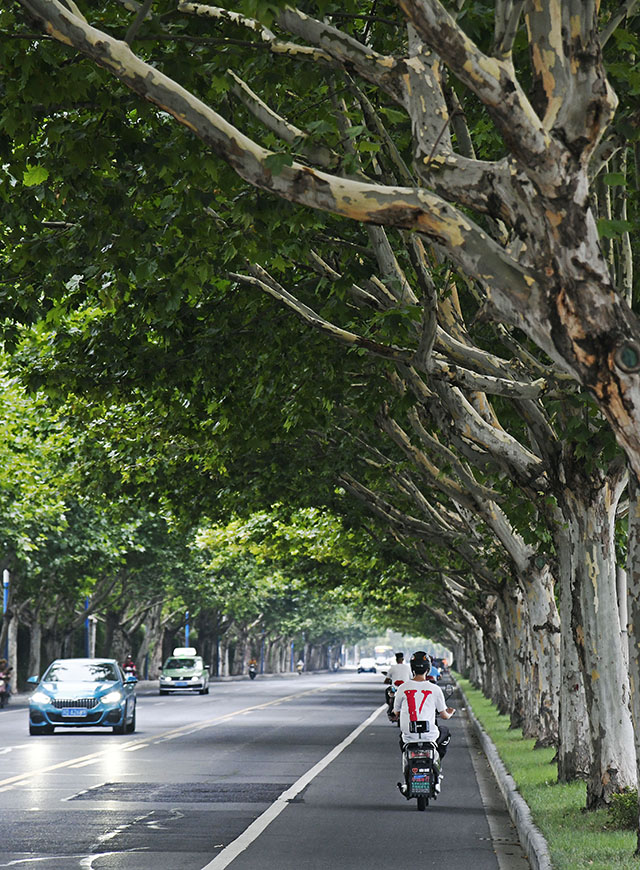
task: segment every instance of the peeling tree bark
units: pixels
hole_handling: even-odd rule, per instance
[[[629,512],[628,577],[628,604],[629,672],[631,684],[632,710],[635,740],[637,781],[640,782],[640,485],[635,475],[631,472],[629,486],[630,497]],[[640,855],[640,804],[639,802],[638,819],[638,837],[635,855]]]
[[[572,623],[586,695],[593,754],[587,784],[587,807],[591,809],[607,805],[613,793],[636,786],[635,746],[632,722],[629,679],[621,646],[616,583],[614,536],[615,511],[621,490],[619,482],[606,480],[599,483],[592,481],[588,489],[575,480],[562,505],[571,544],[572,606]]]
[[[571,544],[562,517],[557,518],[554,537],[560,565],[559,570],[560,581],[558,593],[561,627],[561,659],[563,664],[560,688],[559,740],[557,761],[559,782],[569,782],[579,779],[587,780],[593,758],[589,720],[583,677],[572,627],[573,584],[571,580]]]

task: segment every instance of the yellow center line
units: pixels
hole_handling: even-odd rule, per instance
[[[163,738],[184,736],[228,720],[245,713],[255,710],[263,709],[281,702],[287,701],[307,695],[323,691],[338,684],[333,683],[321,687],[293,694],[252,706],[198,723],[192,723],[155,735],[153,739],[157,740]],[[114,747],[111,746],[100,751],[36,769],[27,773],[18,774],[0,781],[0,788],[13,784],[26,781],[36,776],[57,770],[71,767],[80,763],[87,762],[113,752]],[[136,741],[120,745],[120,748],[130,750],[147,744],[149,737],[147,736]]]

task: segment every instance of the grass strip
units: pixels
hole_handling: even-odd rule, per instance
[[[607,810],[586,811],[586,785],[582,782],[558,784],[554,748],[534,749],[535,740],[524,738],[520,730],[510,728],[509,717],[498,712],[496,707],[465,679],[456,674],[455,678],[466,697],[476,717],[492,740],[507,769],[516,782],[518,790],[530,808],[534,822],[547,841],[554,870],[618,870],[622,868],[640,868],[640,862],[634,851],[636,847],[636,832],[612,830]]]

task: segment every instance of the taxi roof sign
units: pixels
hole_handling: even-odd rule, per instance
[[[196,649],[192,647],[185,648],[174,648],[173,652],[173,656],[193,656],[197,655]]]

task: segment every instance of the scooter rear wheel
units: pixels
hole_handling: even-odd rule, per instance
[[[418,811],[422,811],[426,810],[429,801],[428,797],[422,795],[417,797],[417,807]]]

